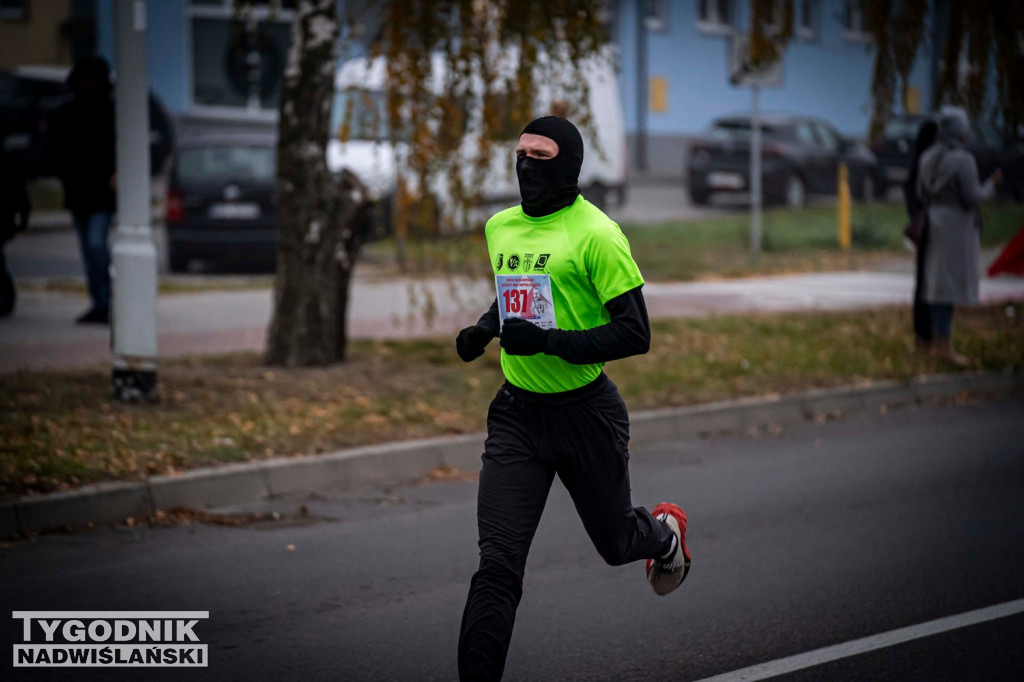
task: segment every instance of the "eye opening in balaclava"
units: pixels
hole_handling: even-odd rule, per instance
[[[531,217],[545,216],[572,204],[579,194],[578,181],[584,153],[582,136],[574,125],[566,119],[555,116],[545,116],[530,122],[520,134],[536,134],[551,139],[559,146],[557,155],[549,159],[538,159],[526,156],[517,159],[516,168],[524,212]]]

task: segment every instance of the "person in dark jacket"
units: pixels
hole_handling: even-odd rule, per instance
[[[24,174],[2,145],[4,135],[0,134],[0,318],[9,316],[13,312],[16,301],[16,290],[13,279],[7,267],[4,251],[5,244],[13,238],[15,234],[27,228],[31,205],[26,188],[26,179]]]
[[[932,339],[932,328],[928,304],[924,297],[925,287],[925,256],[927,249],[927,228],[921,241],[916,247],[916,259],[915,282],[913,305],[913,323],[916,347],[921,350],[930,350]],[[909,219],[913,221],[914,215],[925,208],[917,193],[918,162],[923,152],[935,143],[938,133],[938,124],[930,119],[923,122],[919,128],[911,161],[907,180],[903,188]]]
[[[115,209],[115,133],[114,110],[108,64],[102,57],[88,57],[77,62],[67,79],[74,97],[56,111],[49,125],[48,154],[53,168],[63,185],[66,208],[70,210],[79,240],[92,307],[76,322],[109,324],[111,280],[109,271],[111,258],[108,237]]]

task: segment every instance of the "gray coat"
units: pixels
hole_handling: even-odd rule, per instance
[[[921,155],[918,168],[917,194],[928,208],[929,230],[925,260],[925,301],[934,304],[977,304],[980,270],[979,258],[981,218],[978,209],[979,202],[994,195],[994,186],[990,179],[983,184],[979,182],[977,165],[973,156],[958,143],[946,140],[935,144]]]

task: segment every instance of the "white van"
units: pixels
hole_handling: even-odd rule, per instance
[[[327,150],[327,165],[334,174],[346,168],[361,180],[380,207],[376,214],[383,224],[374,230],[379,235],[390,231],[393,201],[404,160],[409,151],[407,143],[400,139],[391,144],[385,113],[386,62],[382,56],[373,59],[358,58],[347,61],[337,70],[331,120],[331,137]],[[590,126],[580,126],[586,147],[579,183],[583,196],[600,207],[612,203],[619,206],[625,201],[627,188],[627,151],[618,80],[610,58],[590,60],[583,68],[589,87]],[[520,199],[514,168],[515,131],[505,143],[493,143],[486,180],[480,184],[485,212],[492,212],[519,203]],[[543,81],[535,105],[535,116],[551,113],[553,103],[567,100],[571,95],[557,85],[557,77]],[[443,172],[436,177],[431,189],[440,202],[442,211],[457,212],[457,207],[451,205]],[[432,89],[440,95],[446,67],[441,55],[434,55]],[[468,161],[476,144],[473,124],[469,122],[463,144],[464,156]],[[349,133],[345,142],[341,141],[340,129],[346,118],[348,112]]]

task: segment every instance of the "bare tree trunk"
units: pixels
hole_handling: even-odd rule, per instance
[[[358,250],[356,225],[365,218],[367,207],[364,190],[356,177],[346,171],[340,179],[332,177],[326,165],[325,149],[330,132],[329,123],[339,30],[335,0],[316,0],[299,4],[292,31],[292,43],[284,80],[279,121],[277,181],[281,234],[274,294],[274,310],[268,334],[267,362],[274,365],[293,366],[325,365],[344,360],[347,336],[345,316],[350,277]]]

